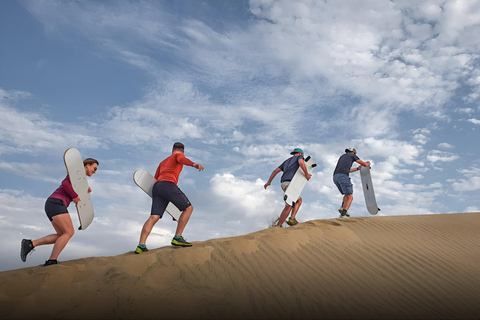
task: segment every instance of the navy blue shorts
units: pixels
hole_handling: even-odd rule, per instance
[[[345,174],[341,173],[333,175],[333,180],[338,189],[342,195],[348,195],[353,194],[353,185],[349,176]]]
[[[153,185],[152,196],[152,204],[151,215],[158,215],[162,217],[166,209],[169,202],[171,202],[182,212],[191,205],[190,201],[188,199],[185,194],[181,191],[175,183],[168,181],[158,181]]]
[[[65,205],[62,200],[55,198],[48,198],[45,203],[45,211],[50,221],[53,221],[53,217],[57,215],[62,214],[68,213],[67,207]]]

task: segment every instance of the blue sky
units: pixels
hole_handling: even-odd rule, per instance
[[[60,256],[60,260],[120,254],[134,249],[150,209],[150,198],[134,185],[131,175],[139,167],[154,173],[159,162],[169,155],[174,141],[185,143],[187,157],[205,166],[204,173],[185,166],[179,184],[195,208],[184,235],[190,242],[239,235],[264,229],[283,209],[279,175],[266,192],[262,187],[273,170],[299,146],[319,164],[303,193],[304,203],[297,217],[299,221],[335,218],[342,199],[331,178],[337,160],[347,147],[355,147],[361,159],[372,161],[372,174],[381,215],[439,214],[480,211],[480,164],[478,146],[480,119],[480,39],[480,1],[289,1],[8,1],[0,1],[0,239],[3,250],[0,271],[37,265],[48,258],[52,246],[38,247],[24,264],[18,256],[22,238],[39,238],[54,231],[43,210],[45,200],[59,185],[66,174],[62,155],[68,147],[75,147],[85,156],[100,160],[99,172],[89,180],[96,217],[89,229],[77,232]],[[146,245],[152,248],[169,245],[176,223],[162,218],[153,231]],[[350,210],[353,217],[368,217],[358,175],[353,173],[354,202]],[[75,226],[79,226],[74,205],[68,207]]]

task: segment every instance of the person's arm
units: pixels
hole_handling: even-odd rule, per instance
[[[67,176],[62,182],[62,187],[72,199],[72,202],[73,200],[76,205],[80,199],[78,195],[74,190],[71,184],[69,176]]]
[[[351,172],[359,171],[363,165],[365,167],[370,167],[370,162],[368,161],[365,162],[360,159],[359,159],[354,162],[356,162],[360,164],[357,168],[354,168],[350,169],[350,173]]]
[[[199,170],[199,171],[203,171],[204,169],[204,168],[201,164],[195,163],[191,166],[193,167]]]
[[[199,170],[199,171],[203,171],[204,169],[204,168],[201,164],[195,163],[189,159],[185,157],[183,153],[178,153],[177,158],[177,162],[181,163],[181,164],[193,167]]]
[[[303,158],[299,158],[298,161],[299,164],[301,168],[304,173],[305,177],[306,177],[307,181],[310,180],[310,179],[312,175],[308,173],[308,171],[306,167],[305,162]]]
[[[272,181],[277,174],[282,171],[280,168],[276,168],[272,173],[270,176],[270,177],[266,184],[264,185],[264,189],[267,189],[268,186],[270,186]]]

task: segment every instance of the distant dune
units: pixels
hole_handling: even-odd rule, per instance
[[[480,318],[480,213],[375,217],[308,221],[289,228],[272,228],[241,236],[196,242],[192,248],[162,247],[137,256],[132,252],[112,257],[96,257],[63,262],[56,266],[19,269],[0,273],[0,319],[34,318],[83,319],[291,319],[332,319],[339,318],[360,319],[397,319]]]

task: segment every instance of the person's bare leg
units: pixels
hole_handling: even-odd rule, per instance
[[[178,222],[175,234],[175,236],[181,236],[190,218],[193,211],[193,206],[191,205],[185,209],[180,216]]]
[[[293,207],[292,213],[291,215],[291,219],[296,219],[296,215],[302,203],[302,199],[300,196],[297,201]]]
[[[71,218],[69,214],[61,214],[53,217],[52,224],[57,232],[58,236],[57,240],[56,240],[49,260],[57,260],[59,255],[65,247],[68,242],[74,234],[74,229],[73,224]]]
[[[160,216],[158,215],[150,215],[150,216],[144,224],[144,225],[141,232],[139,245],[140,244],[145,245],[146,243],[146,241],[154,226],[158,221],[160,218]]]
[[[344,209],[348,211],[348,210],[350,207],[353,201],[353,195],[351,194],[347,195],[344,195],[343,206]]]
[[[51,234],[44,237],[34,240],[32,240],[33,247],[41,246],[42,245],[51,244],[55,243],[59,236],[58,234]]]
[[[292,206],[285,204],[285,206],[280,216],[277,224],[276,227],[281,227],[282,225],[285,221],[288,216],[288,215],[292,209]]]

